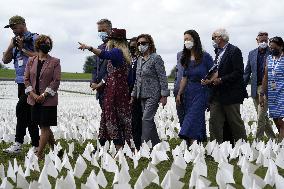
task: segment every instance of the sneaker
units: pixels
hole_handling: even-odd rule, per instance
[[[22,144],[17,142],[16,142],[8,148],[4,150],[2,150],[6,153],[13,154],[17,154],[21,152],[22,148]]]

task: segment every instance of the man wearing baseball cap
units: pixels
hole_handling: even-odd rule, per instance
[[[14,67],[16,72],[16,77],[15,81],[18,85],[18,102],[16,106],[16,115],[17,119],[15,140],[14,144],[8,148],[4,150],[4,152],[13,154],[21,152],[23,141],[24,143],[24,137],[26,133],[27,126],[31,137],[33,147],[35,152],[36,152],[39,142],[39,132],[38,127],[31,123],[31,115],[30,111],[31,107],[27,103],[27,95],[25,94],[24,75],[25,69],[28,62],[29,57],[32,57],[36,55],[34,48],[34,42],[38,35],[27,30],[25,19],[22,17],[17,15],[9,18],[9,24],[3,28],[11,28],[15,36],[11,40],[9,45],[7,49],[3,54],[3,58],[2,60],[4,64],[8,64],[13,60]]]

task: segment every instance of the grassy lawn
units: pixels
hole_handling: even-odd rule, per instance
[[[18,163],[23,167],[25,159],[25,154],[28,150],[29,145],[25,145],[24,150],[21,154],[17,156],[13,155],[8,155],[2,152],[2,149],[7,148],[8,144],[2,142],[0,145],[0,154],[1,162],[4,166],[6,172],[8,168],[8,162],[11,161],[13,165],[13,159],[16,158]],[[147,168],[149,160],[145,158],[140,158],[138,167],[135,169],[132,161],[128,160],[128,163],[130,168],[129,173],[131,177],[130,183],[133,187],[137,180],[143,169]],[[216,178],[217,169],[218,163],[216,163],[212,157],[206,157],[206,161],[208,169],[208,179],[212,182],[211,186],[217,186],[215,178]],[[162,181],[167,172],[171,167],[173,160],[172,155],[168,154],[170,159],[168,161],[164,161],[158,164],[157,166],[160,182]],[[80,144],[76,141],[74,141],[74,153],[73,151],[74,158],[69,157],[70,162],[74,168],[78,155],[83,153],[85,149],[87,142]],[[237,161],[236,159],[229,162],[234,166],[234,178],[237,183],[232,185],[236,188],[242,188],[242,173],[240,169],[237,165]],[[81,183],[85,183],[88,177],[92,170],[95,170],[96,175],[98,173],[99,169],[95,167],[89,162],[85,160],[88,166],[87,169],[81,179],[75,178],[77,188],[80,188]],[[188,185],[193,167],[193,163],[188,163],[186,169],[186,173],[184,177],[181,181],[185,183],[184,188],[188,188]],[[112,188],[112,182],[114,177],[114,173],[104,172],[106,177],[108,181],[108,186],[105,188]],[[31,171],[31,176],[27,178],[29,182],[33,180],[38,180],[40,173],[35,171]],[[263,178],[264,178],[267,168],[260,167],[256,172],[256,174]],[[174,149],[179,143],[180,145],[180,140],[172,139],[169,142],[171,149]],[[63,140],[59,140],[61,146],[68,151],[68,143]],[[63,168],[61,172],[58,177],[64,176],[65,177],[67,173],[67,169]],[[49,180],[53,188],[54,188],[56,180],[50,176]],[[148,188],[160,188],[160,187],[152,183]],[[40,169],[44,168],[43,167],[44,161],[39,161]],[[279,169],[279,174],[284,175],[284,170]],[[95,141],[87,141],[95,145]],[[10,183],[14,182],[9,178]],[[264,188],[271,188],[269,185]],[[48,153],[48,150],[45,151]]]
[[[89,73],[76,73],[62,72],[62,80],[76,80],[74,79],[83,80],[90,80],[91,78],[91,74]],[[15,78],[15,70],[9,69],[0,69],[0,78],[13,79]]]
[[[90,80],[91,78],[91,74],[89,73],[74,73],[66,72],[62,72],[62,80]],[[14,79],[15,77],[15,70],[9,69],[0,69],[0,79]],[[170,78],[169,76],[168,81],[169,82],[173,82],[174,80],[174,78]]]

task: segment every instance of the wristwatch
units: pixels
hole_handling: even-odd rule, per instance
[[[92,46],[88,48],[89,51],[93,51],[93,47]]]

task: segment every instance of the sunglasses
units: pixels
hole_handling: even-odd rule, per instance
[[[137,46],[144,45],[148,44],[150,42],[148,42],[142,41],[144,42],[139,42],[138,41]]]
[[[213,35],[212,40],[214,40],[218,37],[221,37],[219,36],[214,36]]]

